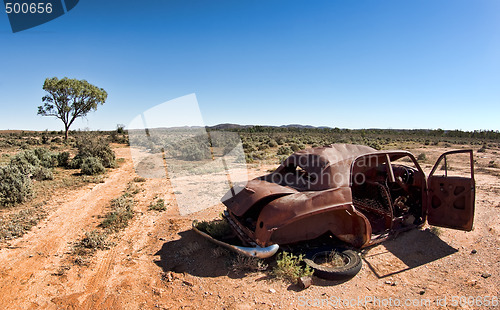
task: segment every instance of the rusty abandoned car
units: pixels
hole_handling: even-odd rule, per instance
[[[221,241],[215,241],[247,256],[267,257],[273,255],[278,249],[278,245],[288,245],[316,239],[325,235],[330,235],[352,248],[362,249],[385,240],[394,233],[422,226],[427,221],[430,225],[470,231],[473,224],[475,197],[475,186],[472,150],[455,150],[442,154],[427,177],[412,153],[401,150],[376,150],[367,146],[343,144],[334,144],[329,146],[307,149],[291,154],[274,172],[233,187],[221,200],[227,209],[223,215],[232,228],[232,233],[240,239],[243,246],[233,246]],[[447,160],[458,154],[464,154],[471,165],[466,176],[449,176]],[[350,277],[358,272],[361,266],[359,256],[346,251],[344,259],[348,266]],[[321,274],[321,267],[313,262],[320,251],[305,261]],[[323,275],[328,277],[329,273],[325,271]]]

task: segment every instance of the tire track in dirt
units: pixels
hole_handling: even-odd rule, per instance
[[[155,294],[154,289],[160,279],[162,268],[155,264],[155,254],[161,247],[165,238],[160,237],[168,234],[169,229],[164,230],[165,226],[177,227],[173,218],[178,217],[176,206],[169,205],[168,210],[160,213],[147,210],[150,203],[158,193],[163,193],[165,201],[172,201],[171,194],[167,194],[169,186],[167,180],[147,180],[143,187],[144,191],[134,197],[137,201],[135,209],[136,214],[127,227],[115,237],[116,245],[110,250],[101,251],[97,252],[94,258],[94,264],[90,268],[97,271],[91,273],[88,268],[81,269],[79,274],[73,270],[69,272],[68,277],[74,288],[70,288],[65,291],[66,295],[51,300],[61,308],[69,308],[104,309],[108,308],[119,309],[135,309],[146,306],[153,307],[151,300]],[[171,233],[178,231],[172,228]],[[146,294],[150,298],[144,298]]]
[[[103,213],[108,205],[110,200],[120,195],[134,175],[133,167],[128,149],[116,149],[117,157],[126,157],[125,163],[119,168],[111,172],[105,182],[96,185],[90,190],[86,188],[77,190],[68,195],[73,198],[58,206],[48,206],[56,209],[53,213],[35,228],[24,236],[11,242],[11,246],[0,250],[0,298],[3,308],[26,308],[30,306],[40,306],[47,305],[51,297],[61,292],[57,285],[50,285],[64,260],[65,254],[71,250],[71,243],[79,239],[84,231],[92,230],[97,221],[96,216]]]

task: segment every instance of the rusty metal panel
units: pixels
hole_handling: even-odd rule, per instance
[[[439,157],[434,166],[427,181],[428,190],[426,203],[427,219],[428,223],[432,225],[468,231],[472,231],[475,205],[475,188],[473,151],[469,148],[464,150],[456,150],[445,152]],[[448,176],[447,156],[469,153],[470,177],[458,176]],[[444,160],[445,176],[436,176],[434,175],[442,160]]]
[[[473,180],[469,178],[458,177],[432,176],[429,179],[429,202],[427,220],[430,225],[452,228],[468,231],[472,230],[474,214],[474,191]]]
[[[248,182],[243,190],[239,191],[239,193],[233,196],[230,190],[221,200],[231,211],[233,213],[238,216],[242,216],[253,206],[257,205],[262,199],[272,199],[291,194],[298,193],[294,189],[258,179],[255,179]]]

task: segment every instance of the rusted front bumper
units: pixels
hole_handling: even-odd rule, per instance
[[[221,241],[216,239],[209,235],[201,231],[196,227],[197,222],[196,220],[192,222],[192,227],[194,231],[207,239],[212,242],[218,245],[228,249],[239,254],[250,257],[254,257],[264,259],[272,256],[279,250],[279,245],[275,244],[267,247],[261,247],[257,245],[254,247],[247,247],[232,245]]]

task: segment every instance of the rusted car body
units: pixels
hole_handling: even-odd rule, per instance
[[[267,247],[276,244],[289,244],[315,239],[326,234],[331,234],[343,242],[357,248],[366,247],[386,239],[391,233],[420,226],[427,222],[432,225],[470,231],[472,227],[474,214],[475,188],[472,150],[451,151],[441,154],[428,178],[413,155],[406,151],[379,151],[366,146],[343,144],[336,144],[328,146],[303,150],[290,155],[274,172],[252,180],[230,191],[221,200],[227,207],[226,218],[245,245]],[[459,153],[470,154],[470,176],[448,176],[446,159]],[[444,160],[444,175],[437,175],[437,167]]]

